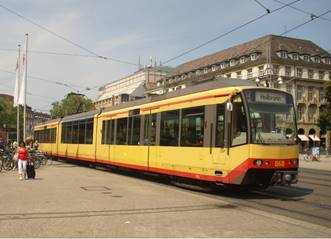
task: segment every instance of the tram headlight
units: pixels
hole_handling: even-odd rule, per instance
[[[257,160],[255,160],[254,163],[255,165],[260,167],[261,165],[262,167],[263,161],[259,159]]]

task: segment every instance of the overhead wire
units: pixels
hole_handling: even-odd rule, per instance
[[[306,21],[303,23],[297,25],[287,30],[280,34],[280,35],[284,35],[297,29],[315,20],[320,18],[320,17],[325,15],[331,12],[331,9],[319,15],[317,15],[313,18],[309,19],[311,20]]]
[[[130,62],[115,58],[106,56],[100,55],[93,51],[69,39],[59,34],[40,24],[23,15],[12,9],[7,7],[0,3],[0,7],[5,10],[18,17],[24,20],[53,35],[72,45],[73,45],[82,50],[91,54],[92,55],[101,59],[108,60],[125,64],[131,65],[138,66],[138,64]]]
[[[274,13],[280,10],[300,1],[302,0],[294,0],[294,1],[279,7],[273,10],[270,10],[270,12],[265,13],[246,22],[240,25],[235,27],[232,29],[213,38],[197,46],[185,51],[182,53],[176,56],[166,60],[161,63],[164,64],[165,64],[170,62],[190,53],[207,45],[228,35],[236,31],[265,17],[270,14]]]
[[[316,16],[317,15],[311,12],[306,11],[302,9],[291,5],[292,6],[288,6],[291,8],[302,13],[304,13],[308,15],[312,18]],[[273,1],[283,5],[287,4],[279,0],[273,0]],[[331,22],[331,19],[326,18],[324,17],[320,17],[320,19],[324,19],[323,20]]]

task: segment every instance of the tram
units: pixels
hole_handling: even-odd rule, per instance
[[[292,184],[297,182],[298,168],[298,146],[296,137],[297,133],[295,110],[292,96],[286,92],[274,89],[258,87],[241,80],[225,79],[219,79],[161,95],[125,103],[107,108],[69,116],[49,121],[34,128],[34,136],[39,142],[40,150],[52,156],[67,159],[131,169],[193,180],[206,181],[222,185],[229,185],[263,186]]]

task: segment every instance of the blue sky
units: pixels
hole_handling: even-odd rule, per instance
[[[254,18],[266,12],[253,0],[100,0],[0,0],[0,4],[18,12],[28,18],[67,38],[99,54],[137,63],[139,55],[143,64],[148,64],[150,56],[156,57],[157,62],[164,61]],[[59,81],[76,86],[81,90],[81,86],[96,87],[134,72],[137,67],[99,59],[92,57],[72,57],[30,53],[29,58],[29,75],[39,77],[49,81]],[[16,52],[5,49],[15,49],[18,43],[24,44],[24,35],[27,31],[30,35],[29,49],[33,50],[83,54],[90,54],[74,46],[0,8],[0,93],[13,93],[15,76],[1,70],[15,71]],[[271,14],[256,22],[168,64],[174,66],[199,57],[269,34],[281,34],[284,30],[309,20],[310,16],[290,8],[286,8]],[[58,100],[71,91],[70,88],[42,80],[29,78],[28,90],[32,95],[28,95],[28,104],[37,109],[48,110],[52,101]],[[331,50],[331,13],[324,16],[330,20],[318,19],[288,34],[287,36],[311,40],[326,50]],[[331,9],[331,0],[301,0],[293,6],[318,15]],[[282,6],[273,0],[260,0],[260,2],[271,10]],[[98,95],[96,90],[82,92],[93,99]],[[280,0],[287,3],[291,0]]]

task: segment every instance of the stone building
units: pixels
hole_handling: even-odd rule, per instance
[[[147,93],[153,94],[157,93],[161,94],[167,91],[172,91],[205,81],[212,80],[219,76],[221,77],[245,79],[254,81],[259,85],[282,89],[292,94],[294,98],[297,111],[298,131],[299,137],[305,146],[319,144],[324,145],[327,137],[327,144],[330,148],[330,132],[326,138],[326,132],[322,132],[317,125],[320,113],[326,105],[323,89],[323,82],[331,80],[331,56],[328,52],[309,40],[298,39],[273,35],[268,35],[191,61],[178,66],[164,78],[157,82],[156,87],[148,90]]]
[[[109,83],[99,89],[99,95],[97,99],[94,104],[96,108],[101,108],[116,105],[125,102],[130,101],[144,97],[145,88],[150,88],[155,86],[156,82],[165,76],[171,69],[170,67],[155,67],[149,66],[143,68],[132,74],[123,78]]]

